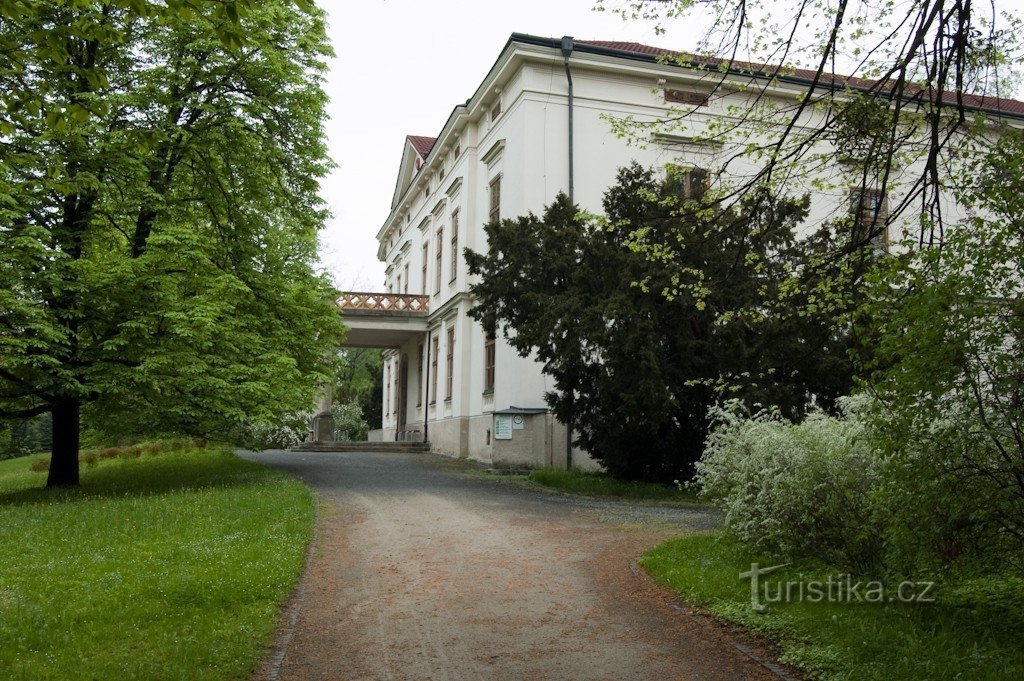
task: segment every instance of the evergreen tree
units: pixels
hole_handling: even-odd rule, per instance
[[[470,269],[481,281],[472,287],[477,303],[471,314],[489,328],[501,329],[523,357],[535,352],[557,389],[545,397],[560,421],[573,423],[580,444],[613,474],[630,479],[668,480],[689,478],[706,436],[708,407],[725,395],[778,406],[789,416],[800,417],[814,401],[827,407],[851,388],[850,334],[840,329],[838,309],[812,309],[800,295],[799,278],[818,275],[801,265],[816,245],[831,241],[824,232],[798,242],[794,232],[807,213],[807,201],[758,197],[727,211],[709,210],[697,195],[681,196],[681,173],[664,183],[636,164],[619,172],[618,181],[605,195],[603,219],[584,215],[562,194],[543,213],[488,224],[489,253],[465,252]]]

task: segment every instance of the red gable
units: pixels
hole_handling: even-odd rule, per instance
[[[427,158],[435,143],[437,138],[433,137],[417,136],[409,135],[406,137],[416,151],[424,160]]]

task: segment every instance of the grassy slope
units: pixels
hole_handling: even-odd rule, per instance
[[[750,607],[750,582],[738,578],[739,571],[748,570],[754,561],[763,567],[781,562],[766,556],[758,556],[723,535],[691,535],[662,545],[645,554],[640,563],[654,576],[675,589],[684,600],[705,608],[718,617],[783,641],[783,660],[798,665],[822,678],[865,681],[873,678],[887,681],[960,679],[965,680],[1024,679],[1024,583],[1008,579],[965,581],[937,589],[938,602],[930,604],[771,604],[767,615],[757,615]],[[771,580],[823,579],[828,574],[838,574],[807,563],[772,575]]]
[[[56,492],[40,490],[46,474],[28,472],[28,459],[0,462],[0,678],[66,679],[73,678],[218,679],[243,678],[250,673],[274,629],[278,606],[290,591],[302,567],[312,524],[313,500],[309,490],[284,475],[224,453],[190,451],[106,462],[84,471],[80,490]]]
[[[540,469],[531,472],[529,476],[530,480],[544,486],[572,494],[600,497],[618,497],[639,500],[654,500],[662,502],[677,502],[692,503],[695,498],[691,491],[674,486],[651,483],[622,481],[604,473],[573,470],[569,471],[548,469]]]

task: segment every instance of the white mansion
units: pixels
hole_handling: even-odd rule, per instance
[[[710,167],[710,157],[721,150],[683,135],[653,134],[645,144],[630,143],[613,132],[608,118],[659,119],[672,108],[692,111],[692,123],[725,115],[746,97],[741,88],[721,89],[710,99],[711,81],[722,74],[685,68],[657,59],[662,50],[634,43],[576,41],[513,34],[482,83],[467,102],[456,107],[436,138],[409,136],[405,142],[390,215],[378,234],[378,257],[387,264],[386,292],[345,294],[339,301],[351,346],[385,348],[383,423],[370,439],[428,441],[434,451],[503,465],[564,467],[568,461],[565,428],[549,414],[542,395],[553,387],[536,362],[519,357],[501,338],[489,338],[481,326],[467,315],[473,304],[462,249],[486,250],[484,225],[492,219],[539,213],[559,192],[573,190],[574,200],[585,209],[599,212],[604,191],[613,184],[618,169],[634,160],[646,166]],[[849,204],[849,187],[832,191],[815,189],[811,223]],[[798,74],[779,83],[773,96],[794,98],[805,86]],[[1024,105],[1005,101],[1014,107],[995,116],[1020,119]],[[576,466],[593,465],[584,452],[572,454]]]

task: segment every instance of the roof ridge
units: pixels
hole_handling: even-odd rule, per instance
[[[575,43],[622,52],[648,56],[687,57],[697,63],[702,62],[717,67],[728,62],[734,68],[751,71],[751,75],[791,76],[804,80],[814,80],[818,75],[816,70],[765,64],[747,61],[697,55],[658,47],[634,41],[614,41],[577,39]],[[1024,101],[1005,97],[954,91],[943,91],[942,102],[955,103],[961,98],[967,106],[998,113],[1024,114]],[[868,90],[880,84],[880,80],[823,71],[819,80],[824,85],[839,85]],[[925,88],[908,83],[904,93],[912,96],[926,92]]]

